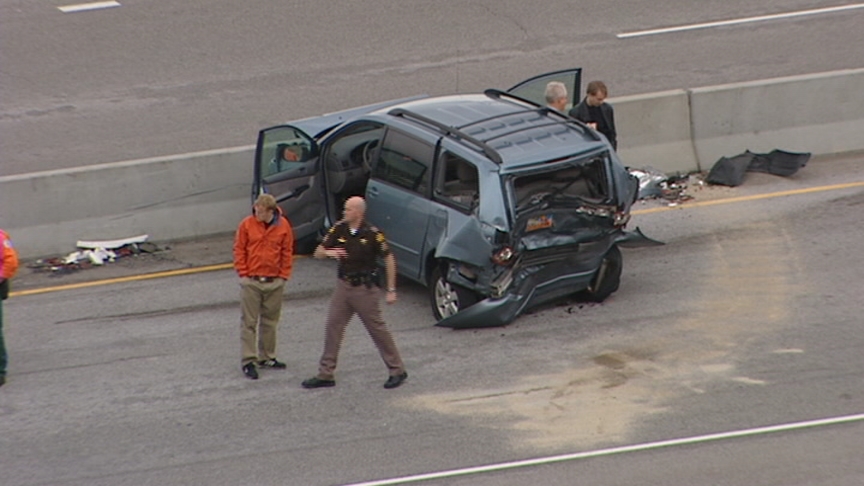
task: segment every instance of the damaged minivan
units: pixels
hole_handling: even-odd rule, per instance
[[[639,231],[624,231],[638,191],[638,180],[623,167],[607,140],[592,128],[542,104],[542,91],[548,81],[561,80],[579,94],[579,69],[541,75],[506,91],[490,90],[480,94],[412,98],[381,103],[264,129],[259,133],[252,197],[264,192],[273,194],[293,225],[300,250],[311,251],[324,229],[340,218],[344,200],[357,194],[367,198],[367,220],[385,233],[396,258],[399,275],[427,286],[433,313],[440,326],[459,328],[507,325],[527,308],[580,291],[592,300],[602,301],[618,289],[622,268],[621,246],[646,241]]]

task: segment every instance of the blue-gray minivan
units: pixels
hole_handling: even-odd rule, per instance
[[[641,233],[624,231],[638,191],[638,180],[628,173],[603,135],[560,112],[545,106],[542,98],[546,83],[555,79],[571,86],[570,97],[579,95],[580,69],[543,74],[506,91],[490,90],[477,94],[409,98],[385,102],[266,128],[259,133],[252,196],[265,192],[273,194],[293,225],[300,250],[310,251],[328,226],[339,219],[345,199],[359,194],[367,200],[367,220],[385,233],[396,258],[398,274],[428,287],[432,310],[440,326],[459,328],[507,325],[527,308],[578,292],[600,302],[618,289],[622,267],[620,246],[645,241]]]

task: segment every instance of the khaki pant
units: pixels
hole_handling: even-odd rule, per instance
[[[380,307],[380,290],[376,285],[370,288],[365,285],[353,286],[339,279],[331,299],[326,323],[325,346],[320,361],[318,379],[333,380],[339,352],[347,325],[354,314],[358,315],[377,348],[381,357],[386,365],[390,375],[398,375],[406,371],[392,336],[381,316]]]
[[[283,294],[286,281],[280,278],[276,278],[271,282],[264,283],[248,278],[242,278],[240,283],[241,289],[240,293],[242,314],[241,323],[242,364],[276,358],[276,351],[277,339],[276,334],[281,312]]]

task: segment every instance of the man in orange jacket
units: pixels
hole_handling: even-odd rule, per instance
[[[8,297],[9,281],[15,274],[19,265],[18,256],[7,233],[0,229],[0,386],[4,385],[8,360],[3,334],[3,322],[2,301]]]
[[[243,219],[237,229],[233,246],[234,266],[240,278],[242,316],[241,320],[242,370],[247,379],[258,379],[258,368],[285,369],[287,364],[276,360],[276,333],[281,313],[282,298],[286,281],[291,277],[294,237],[292,227],[281,211],[272,195],[262,193],[253,204],[253,214]]]

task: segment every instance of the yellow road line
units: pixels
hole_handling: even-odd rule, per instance
[[[86,282],[18,291],[10,292],[10,296],[24,296],[66,290],[98,286],[127,282],[159,278],[200,273],[210,271],[233,269],[233,263],[226,263],[168,271],[157,272],[123,277]]]
[[[811,193],[860,187],[864,187],[864,181],[855,182],[791,190],[769,193],[705,201],[693,202],[688,202],[674,206],[668,206],[636,210],[631,211],[631,215],[639,215],[674,210],[678,210],[691,208],[750,201]]]
[[[200,273],[210,271],[225,270],[233,268],[232,262],[212,265],[152,273],[72,284],[10,292],[10,296],[22,296],[112,284]],[[778,192],[698,202],[688,202],[680,205],[659,207],[630,211],[634,216],[659,212],[742,202],[819,192],[864,187],[864,181],[846,183],[783,191]]]

